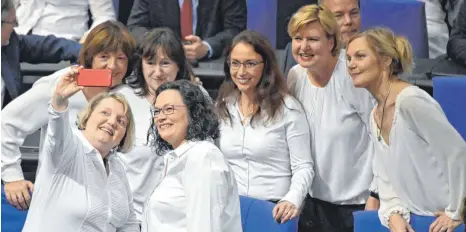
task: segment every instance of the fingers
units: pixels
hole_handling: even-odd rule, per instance
[[[27,191],[27,187],[25,190],[24,188],[22,192],[18,192],[16,196],[17,196],[17,199],[18,203],[22,210],[24,210],[28,209],[28,203],[27,203],[30,199],[29,193]]]
[[[429,230],[429,232],[433,232],[434,228],[439,224],[439,218],[438,218],[430,225]]]
[[[295,206],[292,203],[288,202],[279,202],[274,208],[272,213],[275,220],[280,223],[284,223],[292,218],[296,217],[299,213]]]
[[[188,41],[197,42],[201,41],[200,37],[199,37],[195,35],[189,35],[185,37],[184,40]]]
[[[30,193],[31,191],[31,194],[34,190],[34,184],[32,182],[28,181],[26,181],[26,184],[29,190]]]
[[[416,232],[414,230],[408,222],[407,224],[407,231],[410,232]]]

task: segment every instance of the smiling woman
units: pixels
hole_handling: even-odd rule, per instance
[[[144,208],[144,215],[142,223],[142,231],[191,231],[214,232],[242,232],[239,198],[234,175],[222,152],[212,142],[219,137],[219,123],[211,102],[200,89],[199,87],[186,80],[181,80],[161,85],[156,92],[156,101],[152,111],[153,115],[153,127],[152,132],[155,139],[151,144],[157,154],[164,154],[164,160],[165,168],[162,179],[150,196]]]
[[[68,108],[69,103],[68,99],[84,87],[77,86],[76,78],[80,68],[73,68],[57,82],[51,102],[48,107],[49,117],[47,134],[41,154],[41,166],[38,173],[31,206],[23,230],[28,232],[41,231],[57,232],[62,231],[134,231],[139,231],[139,225],[134,211],[131,193],[122,163],[115,152],[126,152],[130,149],[134,134],[134,120],[129,106],[125,98],[120,95],[101,93],[91,100],[79,120],[79,127],[82,131],[73,130],[69,121]]]

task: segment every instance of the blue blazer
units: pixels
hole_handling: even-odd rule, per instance
[[[5,101],[3,105],[7,105],[8,101],[18,97],[23,92],[22,87],[23,77],[21,73],[20,64],[21,62],[25,62],[34,64],[39,63],[57,63],[63,60],[74,62],[78,60],[81,45],[77,42],[61,38],[58,38],[52,35],[48,36],[28,35],[19,35],[12,31],[8,46],[2,46],[1,49],[2,54],[1,59],[1,75],[5,84]]]

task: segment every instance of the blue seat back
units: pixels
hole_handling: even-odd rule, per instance
[[[1,189],[1,231],[10,232],[21,232],[25,222],[27,214],[27,211],[22,211],[18,210],[8,203],[5,194],[4,190],[4,186],[2,184]]]
[[[441,106],[447,117],[449,121],[466,141],[466,76],[449,77],[443,76],[433,77],[433,96]]]
[[[361,30],[365,30],[372,27],[385,27],[390,29],[397,35],[405,36],[411,44],[415,57],[420,58],[429,58],[428,49],[428,42],[425,9],[425,3],[417,0],[361,0]]]
[[[389,232],[388,228],[381,225],[378,215],[377,211],[359,211],[353,213],[354,219],[354,232]],[[415,232],[425,232],[429,231],[429,227],[434,221],[436,217],[420,216],[411,214],[411,219],[410,223]],[[465,228],[463,224],[459,227],[453,232],[463,232]]]
[[[263,231],[272,232],[298,232],[298,218],[295,218],[283,224],[280,224],[275,221],[272,215],[272,211],[275,205],[274,203],[268,201],[260,200],[244,196],[240,196],[241,211],[243,230],[243,232],[265,232]]]

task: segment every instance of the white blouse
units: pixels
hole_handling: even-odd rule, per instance
[[[50,105],[48,109],[50,117],[48,130],[41,156],[41,167],[38,173],[34,190],[32,196],[32,201],[23,230],[24,232],[41,231],[53,232],[74,231],[126,232],[139,231],[139,225],[133,209],[131,193],[123,166],[118,158],[111,153],[108,157],[109,174],[107,174],[101,154],[90,144],[80,131],[73,130],[70,125],[68,111],[58,112]]]
[[[244,117],[240,112],[236,96],[227,100],[227,107],[232,119],[221,120],[219,147],[232,167],[238,186],[239,194],[265,200],[287,200],[299,208],[307,194],[314,175],[313,164],[311,156],[309,128],[304,111],[298,101],[291,96],[285,96],[283,110],[278,115],[276,119],[265,124],[262,118],[251,123],[248,119],[245,125],[241,124]]]
[[[134,146],[130,152],[124,154],[120,154],[120,158],[124,164],[128,180],[133,193],[134,202],[134,206],[138,220],[142,220],[142,217],[144,204],[159,181],[160,180],[163,168],[163,157],[155,153],[148,143],[147,137],[151,123],[153,119],[150,112],[151,104],[145,97],[142,97],[135,94],[132,88],[126,85],[122,85],[111,91],[123,94],[131,107],[132,112],[135,119],[135,137]]]
[[[8,182],[20,180],[24,179],[23,173],[21,167],[21,153],[19,148],[23,143],[27,135],[32,134],[41,128],[41,143],[44,138],[47,130],[48,114],[48,102],[52,99],[52,94],[55,89],[56,81],[71,69],[69,67],[56,72],[53,74],[39,79],[30,90],[19,96],[6,106],[1,112],[1,149],[2,153],[1,160],[2,180]],[[78,113],[87,106],[88,102],[83,93],[80,91],[69,98],[68,114],[70,118],[69,121],[73,128],[77,129],[76,122]]]
[[[102,23],[109,20],[116,20],[116,15],[112,0],[19,0],[21,5],[17,8],[17,14],[19,26],[14,29],[19,34],[26,34],[32,30],[32,34],[41,35],[53,35],[64,38],[74,40],[80,40],[89,30]],[[90,29],[88,26],[89,17],[88,10],[91,11],[93,22]]]
[[[206,141],[199,142],[187,142],[164,156],[165,168],[163,179],[153,192],[148,200],[144,210],[144,218],[142,224],[142,231],[185,232],[242,232],[239,196],[233,172],[221,151],[213,143]]]
[[[459,134],[448,121],[439,104],[429,95],[424,91],[415,86],[411,86],[402,90],[396,98],[394,118],[389,137],[390,145],[386,144],[384,140],[379,141],[375,138],[377,134],[377,126],[372,115],[371,118],[371,132],[375,144],[376,153],[374,161],[374,169],[376,186],[379,192],[380,202],[379,216],[382,224],[388,227],[388,217],[392,212],[397,211],[409,222],[409,213],[427,216],[433,216],[435,212],[444,210],[449,217],[456,220],[460,220],[460,212],[462,199],[466,196],[466,143]]]
[[[369,135],[369,121],[370,113],[374,106],[375,102],[373,98],[367,90],[355,88],[347,71],[345,52],[342,50],[330,80],[326,86],[321,88],[311,84],[306,69],[298,64],[290,70],[287,81],[291,92],[302,105],[306,113],[311,135],[311,152],[314,163],[315,176],[309,192],[312,197],[335,204],[365,204],[369,194],[368,189],[373,178],[372,167],[373,150]]]

